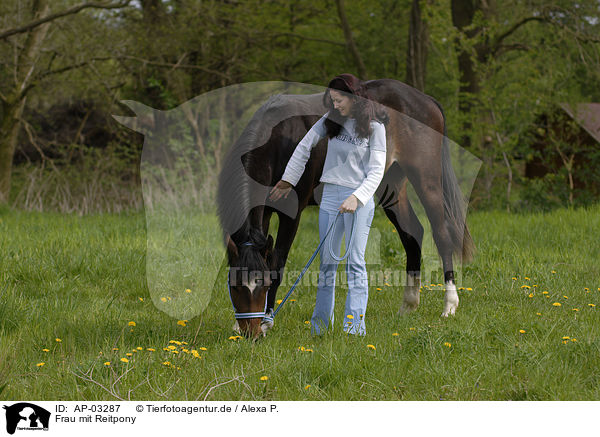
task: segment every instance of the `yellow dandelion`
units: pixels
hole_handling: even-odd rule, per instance
[[[169,366],[172,364],[168,361],[166,361],[162,363],[162,365]]]
[[[59,338],[56,338],[55,341],[59,343],[63,341]]]
[[[524,277],[525,280],[530,280],[530,278],[528,277]]]
[[[49,352],[49,349],[45,349],[47,348],[43,349],[43,352]]]
[[[234,341],[239,339],[242,338],[241,336],[237,335],[233,336],[231,336],[227,339],[231,340],[235,340]]]
[[[179,354],[179,351],[175,350],[170,351],[174,354]]]
[[[391,336],[399,336],[399,333],[395,332],[391,334],[393,335]]]
[[[207,348],[205,347],[200,347],[199,350],[203,351],[207,351]]]
[[[267,381],[269,379],[268,376],[264,375],[260,377],[260,381]]]
[[[300,351],[304,351],[305,350],[304,346],[301,346],[297,349]]]
[[[142,351],[144,349],[141,347],[137,347],[136,350]]]
[[[473,291],[473,289],[469,287],[468,288],[467,286],[466,291]]]
[[[540,316],[543,315],[539,312],[537,312],[536,315]]]
[[[562,343],[563,344],[567,344],[568,341],[567,340],[563,340]]]
[[[517,280],[517,277],[512,277],[512,280],[515,281]]]
[[[556,271],[554,270],[551,271],[552,274],[556,274]]]
[[[376,347],[375,346],[371,344],[367,344],[367,346],[365,347],[372,349],[372,350],[376,350]]]
[[[533,298],[534,294],[532,293],[531,292],[528,296],[529,298]]]
[[[290,303],[298,301],[295,299],[290,299],[289,301]]]
[[[550,293],[547,291],[543,291],[542,294],[547,295]]]
[[[117,351],[120,349],[116,347],[115,347],[111,349],[113,350],[111,351]]]
[[[572,311],[578,312],[580,310],[577,308],[573,308]]]
[[[182,343],[182,342],[175,340],[170,340],[169,343],[172,344],[181,345]]]
[[[176,348],[176,346],[171,345],[166,348],[169,350],[175,350]]]
[[[591,307],[595,307],[596,305],[592,303],[589,303],[588,306]]]
[[[573,342],[577,342],[577,339],[576,338],[572,338],[571,341]]]
[[[562,306],[562,304],[558,302],[554,302],[552,305],[556,307],[558,307]]]
[[[191,289],[186,289],[185,292],[187,293],[191,293]]]
[[[568,299],[568,296],[564,295],[563,294],[563,298]]]
[[[106,361],[108,362],[104,362],[105,367],[106,366],[110,366],[111,365],[110,361]]]
[[[584,291],[589,292],[590,290],[590,289],[586,287],[585,286]]]
[[[131,320],[128,324],[128,326],[134,327],[136,326],[136,322],[132,321]]]
[[[177,325],[185,327],[187,322],[187,320],[179,320],[177,323]]]
[[[306,320],[304,322],[305,325],[310,325],[310,321]]]
[[[278,305],[282,303],[283,300],[282,299],[278,299],[276,302]]]
[[[182,349],[182,352],[189,354],[191,352],[187,349]]]
[[[384,282],[384,285],[390,287],[388,286],[392,286],[390,284],[386,282],[385,284]]]
[[[382,289],[378,287],[376,289],[377,291],[381,291]]]
[[[170,349],[166,347],[162,349],[165,351],[169,351]]]
[[[571,338],[568,336],[563,336],[562,339],[564,340],[568,340]]]
[[[462,291],[466,289],[464,287],[460,287],[459,286],[458,291]]]
[[[308,348],[304,350],[306,351],[304,352],[312,352],[314,351],[310,348]]]
[[[354,318],[353,315],[349,314],[345,317],[351,320]]]
[[[155,352],[155,349],[153,348],[147,348],[146,350],[151,352]]]
[[[413,327],[410,327],[409,330],[411,331],[413,331],[417,328]]]
[[[522,329],[521,329],[518,331],[522,334],[526,333],[526,331]]]
[[[444,346],[449,348],[451,347],[451,343],[449,342],[444,342],[443,346],[444,344]]]
[[[126,353],[127,358],[128,357],[130,357],[134,354],[130,353]]]
[[[167,302],[167,298],[165,297],[161,297],[160,299],[163,303]]]
[[[46,364],[43,362],[39,362],[41,363],[37,363],[36,366],[38,367],[42,367]]]
[[[127,363],[130,361],[126,358],[121,358],[120,361],[126,363]]]
[[[308,384],[303,388],[306,390],[308,390],[311,386],[312,385]]]
[[[524,289],[529,289],[532,288],[528,285],[522,285],[521,288]]]

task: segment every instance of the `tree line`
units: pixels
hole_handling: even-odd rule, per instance
[[[450,137],[484,162],[473,195],[474,206],[512,208],[540,193],[557,199],[558,204],[573,205],[580,199],[595,201],[595,196],[574,196],[573,168],[568,159],[561,160],[549,178],[533,182],[524,178],[523,165],[527,160],[559,151],[563,156],[574,156],[590,144],[564,140],[560,128],[547,131],[538,148],[533,147],[532,132],[539,134],[540,117],[555,115],[563,103],[600,102],[600,5],[597,0],[572,1],[510,0],[327,0],[323,1],[235,0],[3,0],[0,9],[0,203],[10,203],[17,193],[35,191],[33,186],[23,189],[24,177],[13,180],[25,160],[28,172],[43,169],[57,174],[96,147],[98,136],[87,135],[91,124],[103,122],[92,115],[128,112],[118,102],[129,98],[161,110],[173,108],[198,95],[233,84],[269,80],[298,82],[325,85],[332,76],[348,71],[364,79],[391,78],[401,80],[435,97],[446,109]],[[120,146],[110,152],[126,163],[118,171],[122,172],[139,157],[140,137],[129,135],[107,116],[103,127],[112,143]],[[80,113],[50,122],[52,115],[78,102],[85,108]],[[197,142],[203,155],[210,156],[216,144]],[[68,135],[58,135],[75,118],[76,122]],[[65,199],[76,191],[62,188]],[[589,153],[585,159],[598,159],[598,153]],[[591,176],[600,185],[600,175],[592,172]]]

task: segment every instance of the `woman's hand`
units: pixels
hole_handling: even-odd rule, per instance
[[[358,201],[357,197],[353,194],[352,194],[345,200],[339,208],[339,211],[342,213],[351,212],[349,213],[354,213],[356,210],[358,206]]]
[[[271,190],[269,199],[272,201],[278,201],[282,196],[287,199],[287,197],[293,186],[293,185],[286,181],[280,180]]]

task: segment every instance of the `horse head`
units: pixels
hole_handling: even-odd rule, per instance
[[[228,275],[228,284],[230,297],[234,310],[237,324],[241,333],[245,336],[255,340],[261,336],[265,336],[269,325],[263,323],[267,304],[267,293],[271,284],[272,276],[270,269],[273,246],[273,239],[270,234],[267,238],[257,229],[251,228],[246,240],[236,243],[228,234],[226,243],[230,269]]]

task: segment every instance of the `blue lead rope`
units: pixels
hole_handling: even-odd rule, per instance
[[[281,302],[271,315],[267,315],[264,317],[264,321],[272,321],[292,293],[321,248],[330,232],[335,228],[338,216],[342,213],[338,211],[334,219],[332,224],[330,224],[328,230],[315,251],[292,286]],[[338,257],[333,253],[332,244],[332,238],[329,242],[329,252],[333,259],[339,262],[344,260],[349,256],[350,250],[355,232],[356,218],[356,211],[354,214],[351,234],[347,245],[346,246],[346,252],[343,257]]]

